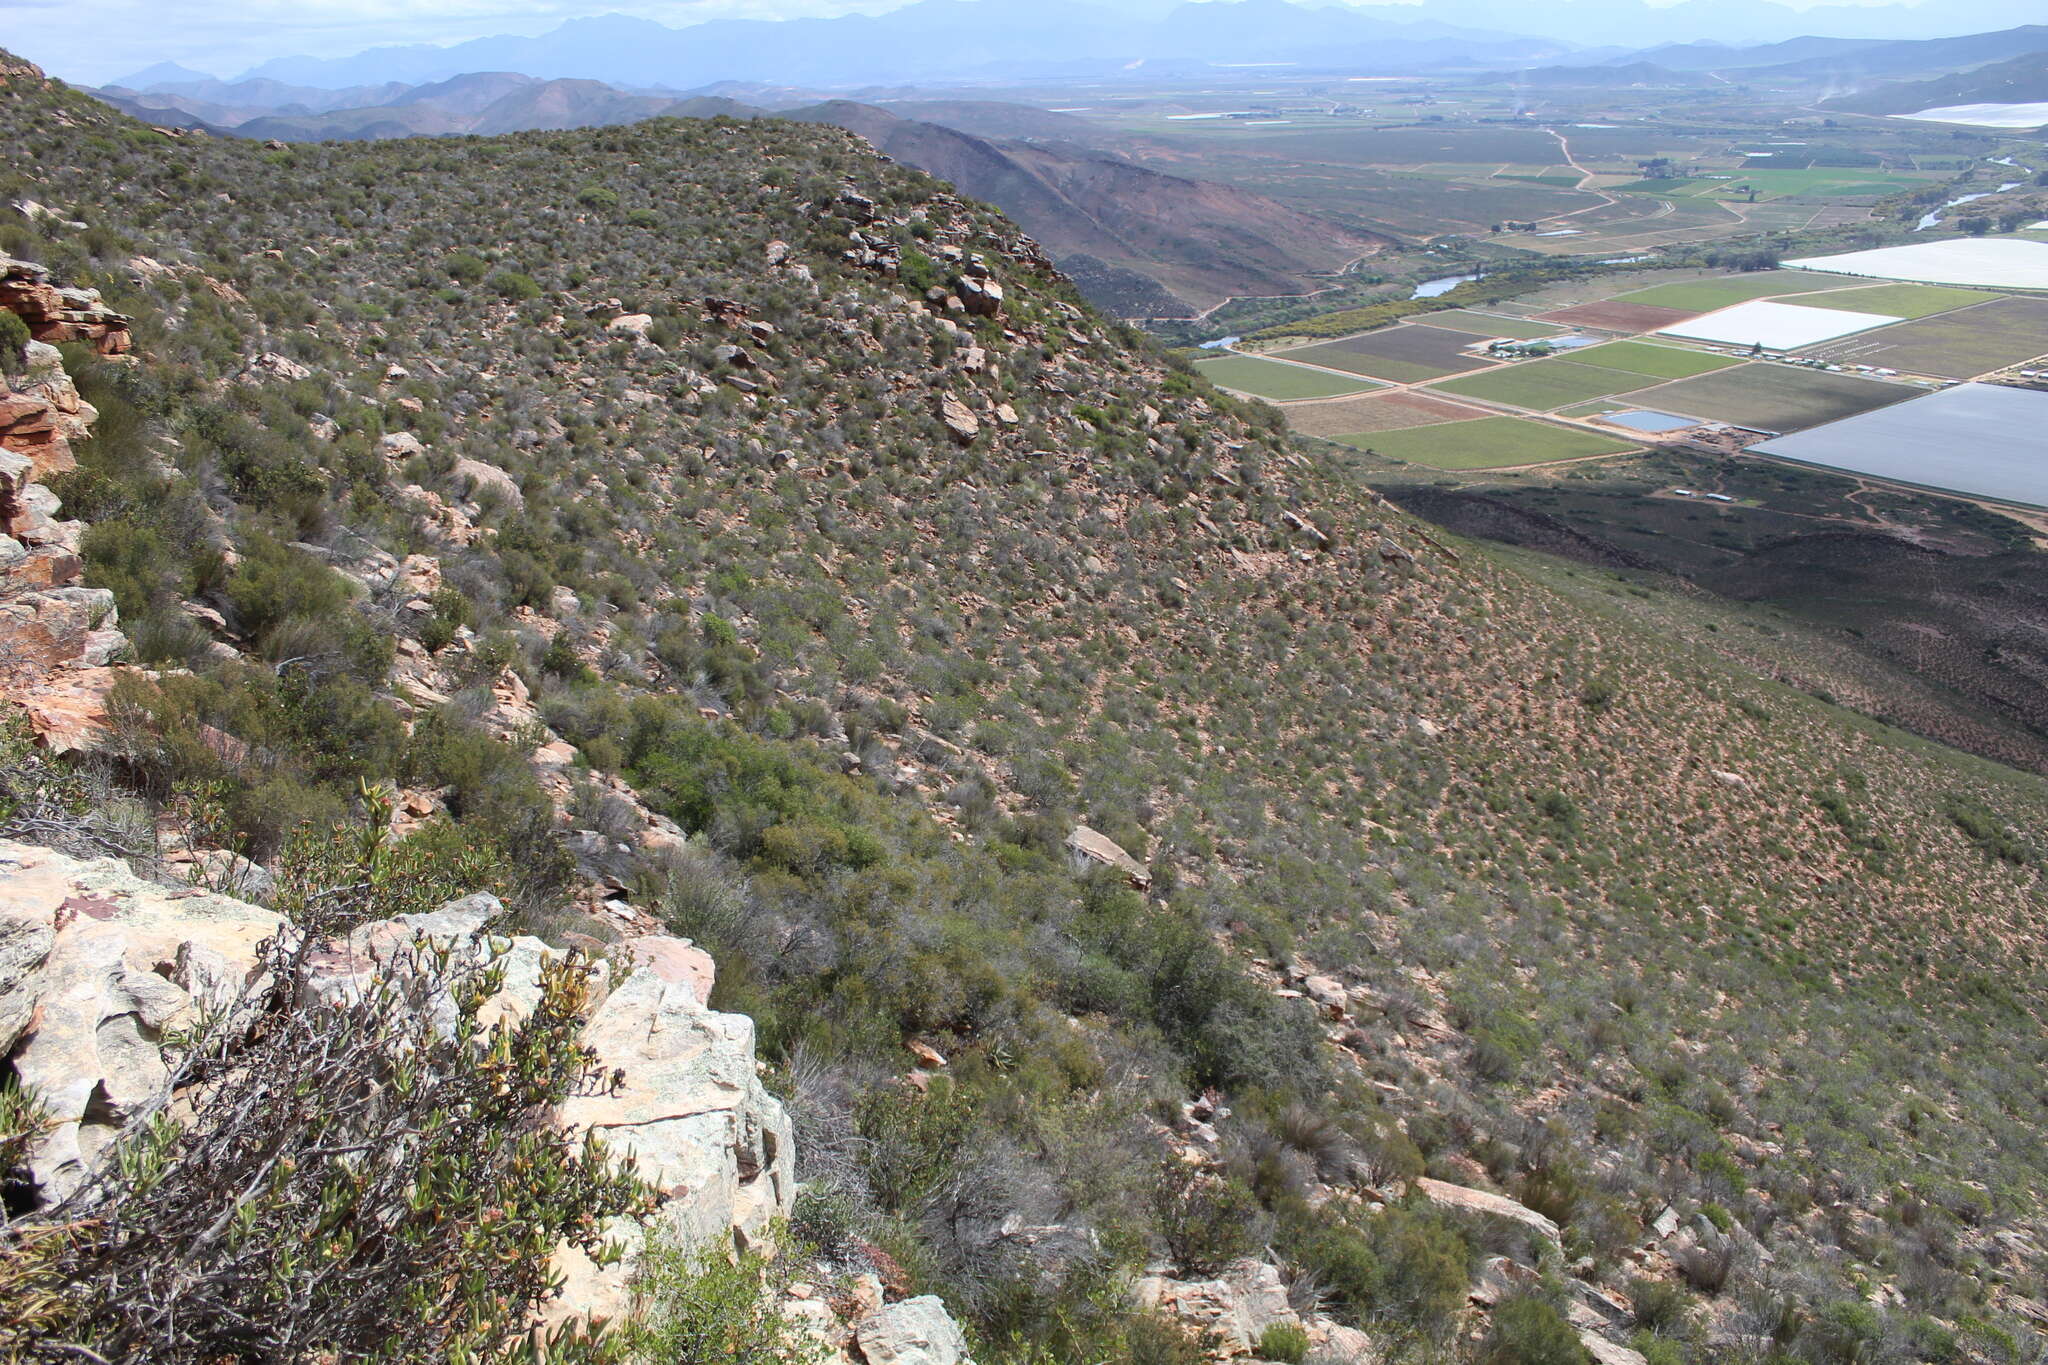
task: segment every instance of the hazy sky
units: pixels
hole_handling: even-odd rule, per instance
[[[172,60],[212,75],[234,76],[269,58],[288,55],[343,56],[374,46],[398,43],[447,43],[494,34],[539,34],[572,17],[621,12],[678,26],[715,18],[780,18],[892,9],[904,0],[0,0],[0,45],[37,62],[53,74],[80,83],[104,83],[159,61]],[[1166,0],[1106,0],[1151,9]],[[1780,0],[1802,10],[1815,0]],[[2028,8],[2027,0],[2015,0],[2017,13]]]

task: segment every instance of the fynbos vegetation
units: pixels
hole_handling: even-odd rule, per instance
[[[286,147],[156,132],[15,67],[0,91],[8,196],[63,206],[66,216],[0,223],[0,244],[133,318],[136,359],[64,356],[99,421],[53,489],[80,520],[86,581],[114,594],[133,664],[104,695],[96,759],[5,751],[0,818],[39,843],[117,827],[136,853],[235,853],[259,866],[276,909],[322,931],[490,889],[522,930],[583,945],[522,1025],[492,1034],[469,1013],[493,991],[457,980],[453,1030],[412,1021],[380,993],[305,1013],[278,958],[271,1023],[218,1052],[195,1042],[185,1126],[148,1125],[81,1205],[12,1199],[0,1270],[39,1306],[0,1328],[0,1353],[215,1360],[502,1355],[549,1299],[544,1253],[637,1206],[631,1180],[535,1117],[596,1077],[575,1042],[594,960],[659,926],[717,958],[716,1008],[753,1017],[768,1084],[790,1110],[800,1184],[779,1268],[658,1243],[641,1265],[646,1339],[598,1345],[679,1360],[763,1360],[763,1307],[885,1293],[897,1327],[942,1295],[987,1362],[1189,1361],[1229,1350],[1276,1360],[1604,1360],[2029,1361],[2041,1353],[2043,1150],[2041,782],[1856,718],[1644,625],[1584,582],[1555,591],[1465,543],[1444,544],[1243,404],[1091,311],[1010,224],[827,126],[675,120],[569,133]],[[24,771],[56,764],[74,800]]]

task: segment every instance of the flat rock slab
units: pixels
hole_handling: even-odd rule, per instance
[[[1497,1217],[1517,1223],[1554,1242],[1560,1238],[1560,1229],[1553,1220],[1508,1197],[1422,1176],[1415,1183],[1415,1188],[1438,1207]]]

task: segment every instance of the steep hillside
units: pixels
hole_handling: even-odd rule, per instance
[[[1056,256],[1083,255],[1157,279],[1166,289],[1199,308],[1231,296],[1299,293],[1308,290],[1307,273],[1336,271],[1375,249],[1375,240],[1245,191],[1150,170],[1118,156],[1056,143],[992,142],[931,123],[906,119],[872,106],[839,101],[784,111],[782,116],[831,123],[859,133],[886,154],[957,186],[964,193],[999,206]]]
[[[1994,32],[1974,33],[1955,37],[1898,41],[1821,54],[1756,69],[1752,73],[1761,78],[1780,77],[1861,81],[1876,77],[1911,75],[1973,66],[2015,55],[2048,50],[2048,25],[2030,24]]]
[[[1927,109],[1979,103],[2017,103],[2048,102],[2048,51],[2036,51],[1952,75],[1922,81],[1886,83],[1870,90],[1826,101],[1829,107],[1855,112],[1881,114],[1911,114]]]
[[[64,215],[0,224],[0,247],[102,290],[133,322],[140,365],[72,360],[105,424],[55,490],[81,519],[87,580],[114,593],[139,662],[106,717],[126,789],[169,808],[195,799],[256,858],[347,819],[367,784],[392,783],[407,844],[484,859],[528,920],[607,940],[644,914],[716,951],[718,1008],[750,1014],[797,1129],[805,1233],[904,1292],[938,1287],[972,1319],[977,1360],[1194,1360],[1221,1354],[1422,1361],[2031,1360],[2042,1315],[2044,784],[1896,733],[1644,625],[1600,576],[1540,586],[1468,544],[1443,544],[1280,430],[1090,310],[1011,222],[821,123],[682,121],[474,140],[292,145],[159,135],[15,66],[0,95],[16,193]],[[1071,196],[1097,172],[1049,153],[1033,177]]]

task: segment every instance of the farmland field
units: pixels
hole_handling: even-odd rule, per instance
[[[1894,284],[1843,289],[1805,296],[1798,301],[1805,306],[1840,309],[1914,319],[1996,299],[1998,295],[1977,290],[1917,284]]]
[[[2042,462],[2040,432],[2048,423],[2048,393],[1991,385],[1969,384],[1927,394],[1915,400],[1816,429],[1763,443],[1756,450],[1778,457],[1905,482],[2048,507],[2048,466]]]
[[[1479,336],[1520,339],[1535,339],[1558,335],[1565,328],[1520,318],[1478,313],[1466,310],[1453,309],[1427,314],[1427,325],[1446,328]]]
[[[1574,326],[1633,333],[1649,331],[1691,318],[1704,310],[1673,308],[1632,303],[1595,302],[1577,305],[1538,315],[1542,320],[1559,322]]]
[[[1838,363],[1858,363],[1947,378],[1969,378],[2048,353],[2048,298],[2003,297],[1994,301],[1897,325],[1881,331],[1812,348],[1806,354]]]
[[[1763,200],[1794,196],[1818,198],[1876,198],[1928,182],[1927,176],[1853,168],[1811,168],[1801,169],[1741,168],[1717,174],[1717,178],[1689,178],[1682,180],[1639,181],[1617,187],[1622,191],[1651,193],[1671,197],[1719,198],[1745,196],[1751,186]]]
[[[1426,326],[1403,325],[1336,341],[1276,353],[1286,358],[1397,382],[1418,382],[1493,364],[1462,353],[1461,349],[1474,343],[1471,334]]]
[[[1635,341],[1621,341],[1574,353],[1572,359],[1577,363],[1665,379],[1683,378],[1727,368],[1740,362],[1733,358],[1699,351]]]
[[[1488,414],[1481,410],[1415,392],[1377,394],[1333,402],[1297,405],[1286,410],[1287,420],[1293,430],[1327,439],[1477,418]]]
[[[1607,369],[1569,359],[1547,359],[1454,379],[1432,386],[1432,390],[1543,411],[1597,397],[1630,392],[1657,382],[1642,374]]]
[[[1503,468],[1626,452],[1640,448],[1636,444],[1589,432],[1566,429],[1515,417],[1497,416],[1390,431],[1358,433],[1337,438],[1343,443],[1386,457],[1448,470]]]
[[[1367,380],[1352,379],[1296,365],[1246,356],[1225,356],[1195,362],[1195,368],[1206,378],[1220,386],[1258,397],[1279,401],[1337,397],[1366,391],[1378,386]]]
[[[1755,299],[1785,294],[1799,294],[1844,287],[1841,277],[1809,272],[1777,270],[1749,273],[1693,282],[1661,285],[1616,296],[1615,302],[1705,311]],[[1862,311],[1881,312],[1885,310],[1870,309]]]
[[[1794,366],[1757,362],[1667,384],[1632,395],[1640,406],[1775,432],[1793,432],[1919,395],[1919,388]]]
[[[1751,300],[1659,330],[1668,335],[1748,348],[1755,347],[1778,352],[1793,352],[1859,333],[1889,326],[1901,321],[1895,317],[1831,309],[1819,309],[1773,300]]]

